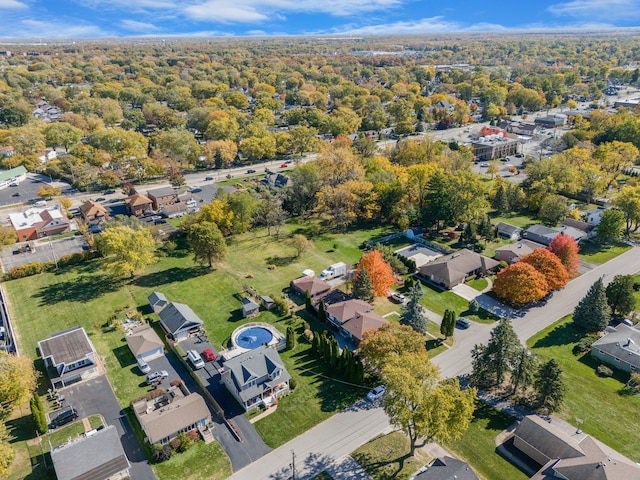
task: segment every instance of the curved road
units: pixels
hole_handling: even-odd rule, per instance
[[[337,414],[234,474],[232,480],[253,480],[257,478],[282,479],[292,479],[292,451],[296,456],[296,478],[309,478],[322,471],[340,464],[345,456],[374,437],[391,429],[380,403],[372,404],[362,400],[350,408]],[[529,309],[521,316],[513,319],[514,328],[523,343],[531,336],[550,325],[572,311],[591,285],[601,276],[607,284],[615,275],[640,273],[640,248],[634,247],[625,253],[571,281],[563,290],[559,291],[543,306]],[[454,347],[434,358],[434,362],[439,365],[443,377],[452,377],[469,373],[471,369],[471,350],[475,344],[487,342],[493,326],[475,323],[467,330],[456,330],[456,342]]]

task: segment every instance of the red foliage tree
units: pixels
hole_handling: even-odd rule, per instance
[[[512,303],[524,305],[541,299],[550,291],[546,280],[543,274],[536,270],[532,265],[522,262],[517,262],[498,273],[493,285],[493,290],[499,297]]]
[[[576,276],[578,273],[579,257],[578,258],[579,247],[576,241],[570,236],[561,233],[555,237],[549,245],[548,249],[557,256],[565,267],[570,278]]]
[[[358,275],[363,266],[365,267],[372,284],[373,290],[375,296],[386,296],[390,287],[396,282],[391,266],[384,260],[383,255],[379,250],[374,250],[364,255],[363,255],[356,269]]]
[[[557,256],[550,251],[544,248],[538,248],[531,253],[522,257],[520,261],[531,265],[544,276],[548,284],[549,289],[552,290],[563,288],[566,284],[568,280],[568,274],[565,267]]]

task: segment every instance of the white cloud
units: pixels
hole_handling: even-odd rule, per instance
[[[371,25],[348,29],[341,31],[341,33],[366,35],[373,34],[391,34],[414,33],[439,32],[460,31],[460,24],[453,22],[444,20],[442,16],[436,16],[413,21],[400,21],[387,24],[383,24]]]
[[[91,37],[103,37],[111,34],[102,30],[98,26],[91,24],[81,24],[75,23],[73,24],[61,22],[29,19],[25,19],[17,23],[13,29],[5,27],[3,33],[5,37],[26,38],[68,38]]]
[[[0,9],[24,9],[28,8],[26,4],[16,0],[0,0]]]
[[[207,0],[185,7],[183,10],[186,15],[193,19],[201,21],[215,21],[223,23],[260,23],[272,18],[279,18],[288,13],[321,13],[336,16],[345,16],[359,14],[374,11],[384,10],[400,5],[403,0],[326,0],[322,1],[314,0],[239,0],[230,4],[228,0]]]
[[[126,19],[120,22],[120,24],[124,29],[141,33],[157,32],[159,28],[153,24],[149,23]]]
[[[134,11],[157,10],[178,8],[179,6],[175,1],[171,0],[75,0],[83,6],[93,8],[108,9],[112,10],[125,8],[127,12]]]
[[[571,1],[557,4],[549,6],[547,10],[556,15],[576,17],[586,17],[604,21],[630,19],[638,19],[640,16],[640,2],[637,0],[573,0]]]

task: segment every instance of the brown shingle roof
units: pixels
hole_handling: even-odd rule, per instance
[[[150,325],[144,325],[132,330],[131,335],[126,335],[126,340],[132,353],[137,357],[137,356],[159,347],[164,347],[163,342]]]
[[[321,279],[317,277],[304,276],[295,280],[291,282],[292,287],[302,293],[308,292],[310,296],[315,296],[322,293],[327,292],[332,288],[328,283]]]
[[[82,213],[84,217],[97,215],[100,216],[107,216],[107,210],[100,204],[91,200],[88,200],[82,204],[79,208]]]
[[[371,311],[373,307],[365,301],[356,299],[350,299],[345,301],[329,305],[325,307],[327,313],[330,314],[337,319],[339,323],[343,324],[353,318],[360,313],[366,313]]]
[[[141,194],[137,193],[135,193],[125,199],[125,204],[133,207],[138,206],[144,205],[148,205],[152,204],[152,201],[147,197]]]
[[[377,313],[372,311],[370,312],[358,312],[355,317],[354,317],[341,326],[350,333],[358,341],[362,340],[364,332],[371,329],[377,330],[385,324],[389,322]]]

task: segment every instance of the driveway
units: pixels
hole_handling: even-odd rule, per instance
[[[86,242],[82,236],[74,236],[50,241],[47,239],[28,243],[35,245],[35,252],[18,254],[13,253],[18,250],[18,245],[14,245],[4,248],[0,253],[0,260],[4,272],[10,271],[13,267],[35,262],[53,262],[59,259],[63,256],[82,252],[84,247],[86,247]]]
[[[521,312],[504,304],[492,297],[473,288],[466,284],[458,284],[452,288],[452,292],[468,301],[476,300],[481,308],[501,318],[513,318],[521,315]]]
[[[65,397],[67,405],[73,406],[78,412],[81,419],[96,414],[102,415],[108,425],[115,425],[119,434],[123,447],[131,464],[131,477],[136,480],[155,480],[156,478],[126,416],[121,408],[105,375],[97,377],[60,390],[61,394]]]
[[[209,393],[213,396],[223,410],[226,418],[234,423],[242,438],[242,442],[237,441],[224,423],[219,423],[214,430],[214,435],[231,459],[232,465],[234,471],[241,469],[273,450],[265,443],[255,428],[244,415],[244,411],[237,402],[228,392],[221,382],[221,377],[217,370],[222,366],[216,361],[205,363],[205,367],[199,369],[195,372],[199,377]],[[197,338],[191,338],[181,342],[181,346],[185,351],[194,349],[200,354],[206,348],[211,348],[218,358],[218,353],[213,345],[206,341],[196,343]]]

